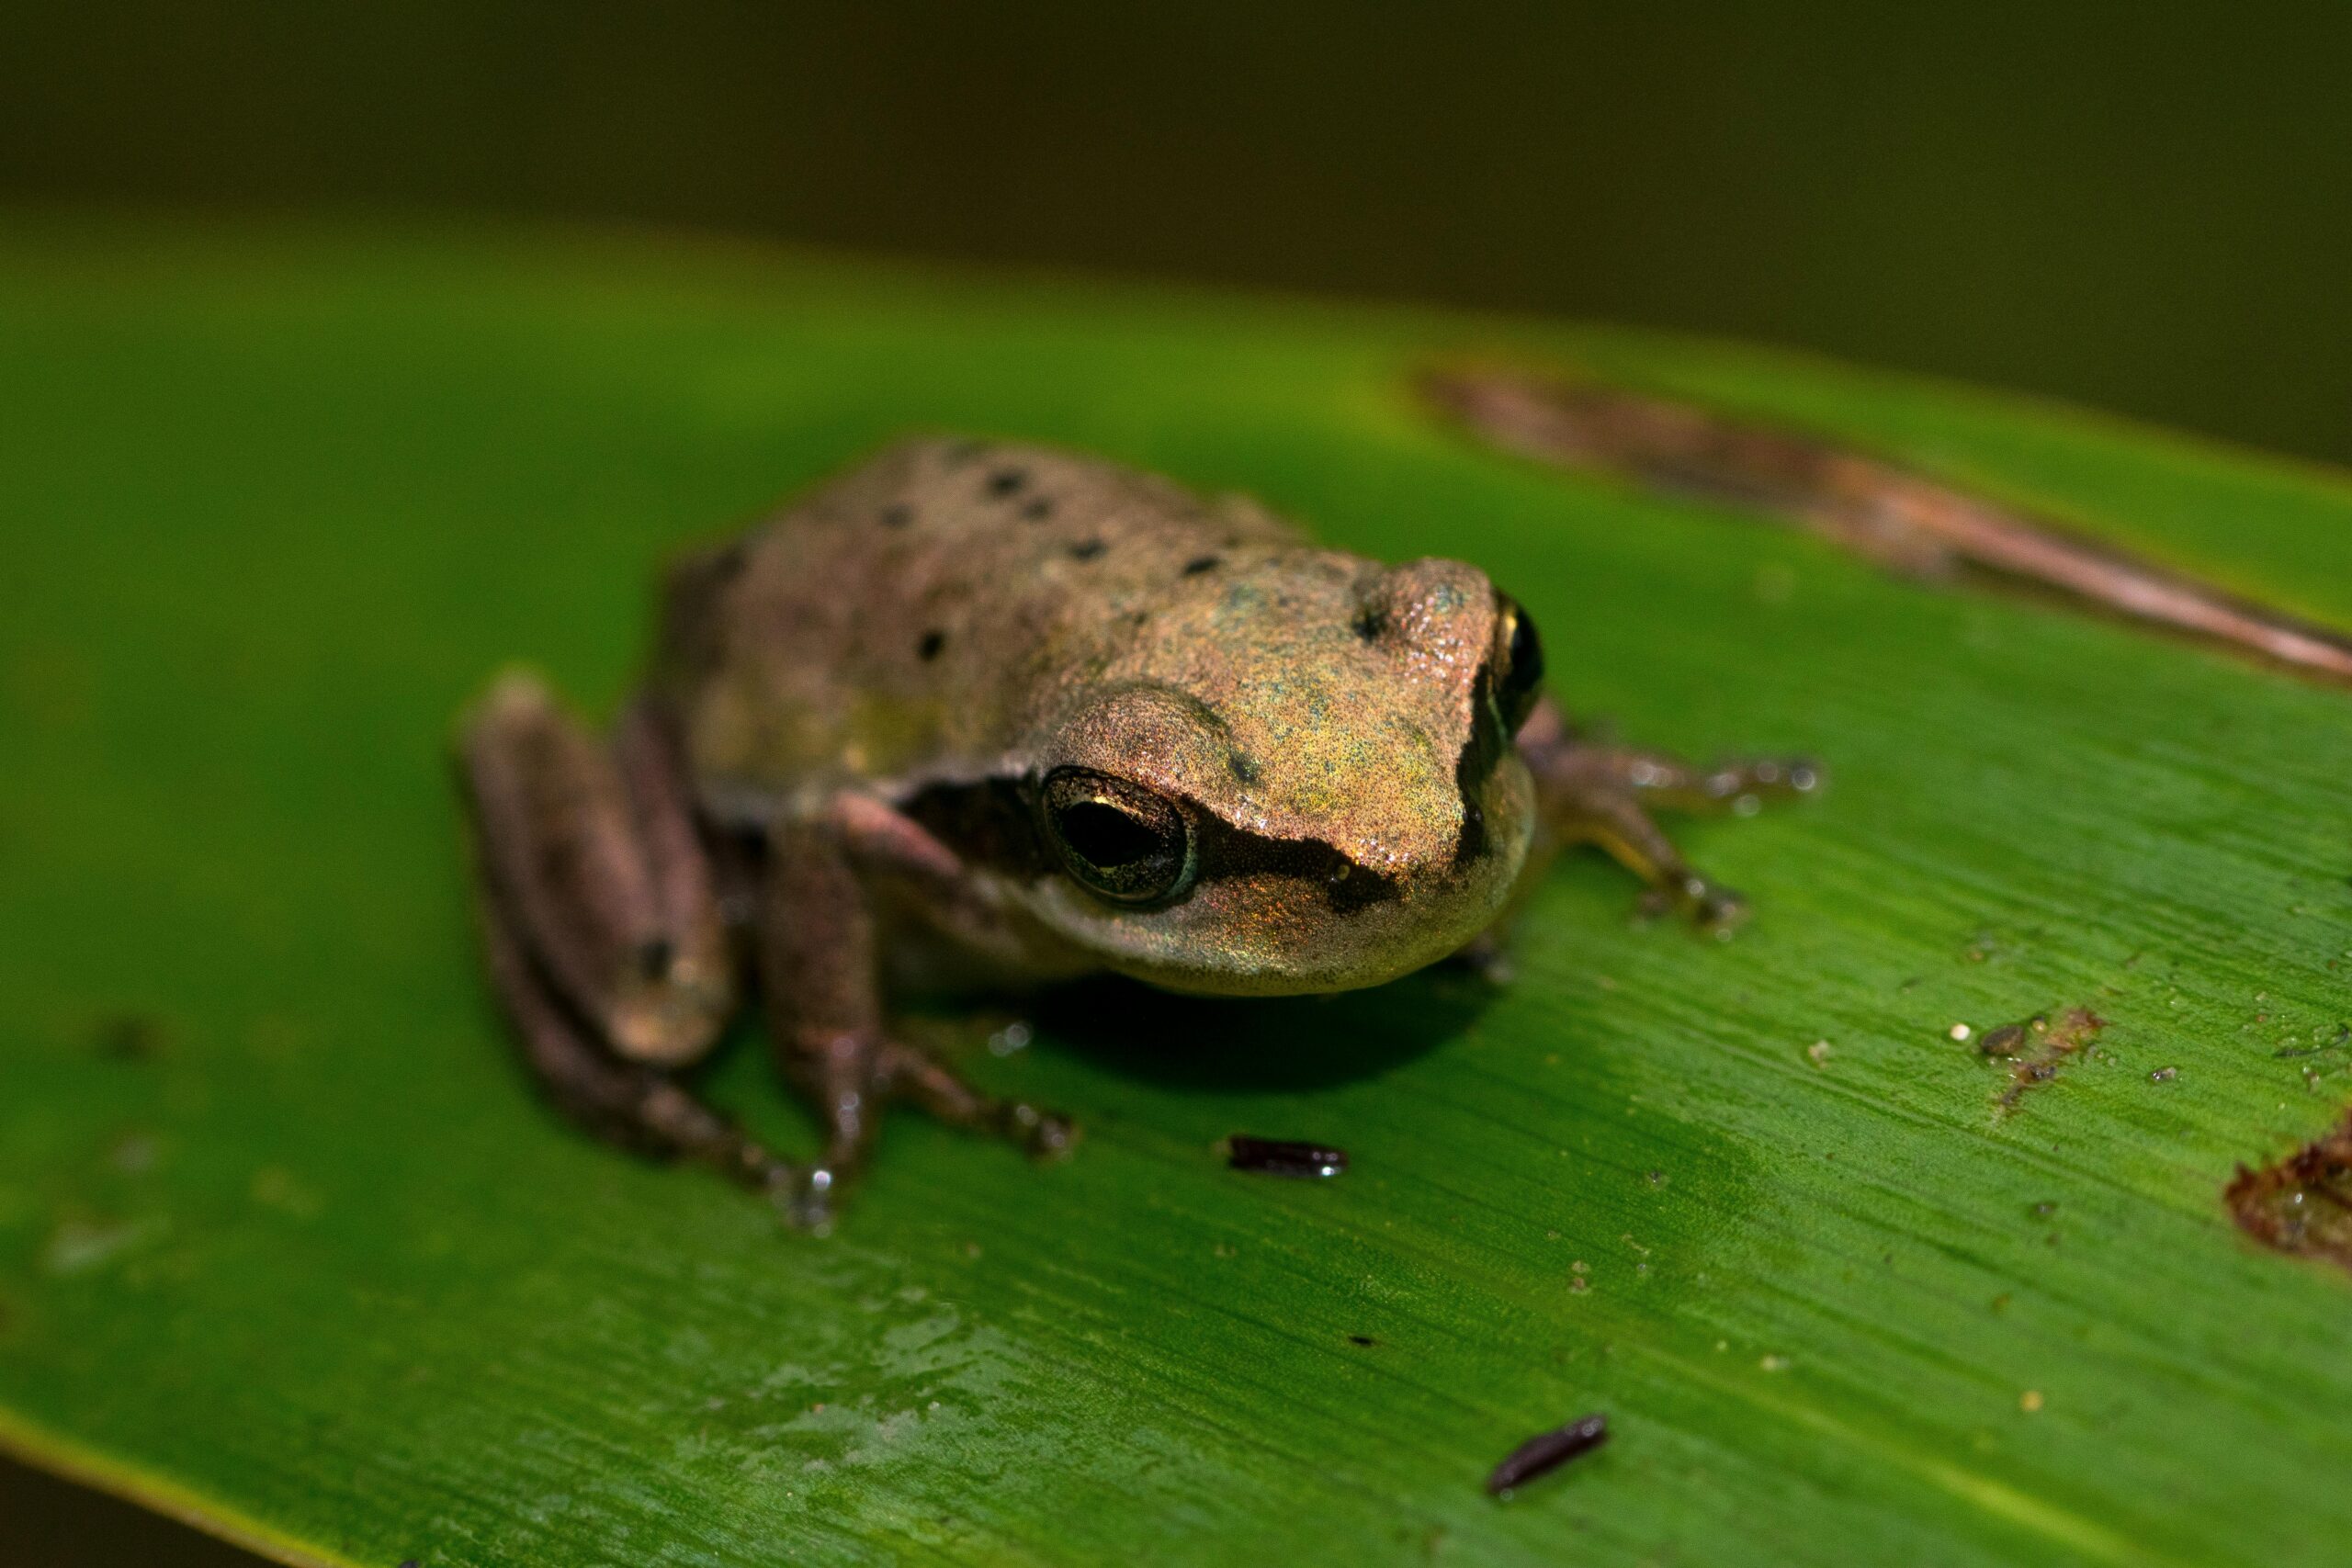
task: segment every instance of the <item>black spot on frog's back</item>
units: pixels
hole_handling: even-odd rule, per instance
[[[917,655],[920,660],[927,662],[936,659],[944,649],[945,640],[944,634],[935,629],[927,631],[922,636],[917,644]]]
[[[1069,545],[1067,551],[1072,558],[1080,561],[1091,561],[1102,556],[1107,548],[1105,542],[1099,537],[1081,540]]]
[[[97,1020],[90,1030],[89,1043],[96,1055],[117,1061],[141,1062],[161,1054],[167,1032],[162,1021],[151,1015],[128,1011],[109,1014]]]

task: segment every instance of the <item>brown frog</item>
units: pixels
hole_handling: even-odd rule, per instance
[[[1723,808],[1815,787],[1810,765],[1765,760],[1705,768],[1579,737],[1541,694],[1543,658],[1533,622],[1474,566],[1431,558],[1393,567],[1317,547],[1250,502],[1200,500],[1167,481],[1059,450],[927,439],[890,448],[725,547],[684,560],[668,575],[657,650],[641,691],[601,743],[526,673],[505,675],[467,720],[462,771],[479,841],[490,966],[534,1071],[560,1107],[597,1134],[645,1151],[705,1159],[818,1225],[867,1156],[885,1105],[905,1100],[952,1123],[999,1130],[1041,1156],[1066,1149],[1073,1130],[1059,1115],[985,1096],[892,1033],[887,997],[903,986],[1036,984],[1108,968],[1172,990],[1248,996],[1374,986],[1477,944],[1557,847],[1596,841],[1702,925],[1725,928],[1739,904],[1682,863],[1647,807]],[[813,1099],[829,1134],[814,1165],[790,1165],[747,1138],[676,1078],[708,1050],[750,988],[758,992],[783,1068]]]

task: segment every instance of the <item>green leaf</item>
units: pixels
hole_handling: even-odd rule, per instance
[[[2352,1279],[2243,1240],[2219,1199],[2236,1162],[2270,1160],[2333,1123],[2352,1090],[2341,964],[2352,945],[2351,696],[2060,608],[1896,581],[1808,536],[1484,453],[1415,404],[1408,379],[1427,355],[1508,350],[1840,433],[2315,616],[2352,621],[2352,484],[2073,414],[1754,352],[1491,321],[857,267],[767,253],[316,231],[203,236],[18,222],[0,265],[0,1442],[300,1561],[376,1563],[1176,1562],[2324,1562],[2352,1536]],[[1758,912],[1728,944],[1629,918],[1634,889],[1597,857],[1563,865],[1527,909],[1507,988],[1437,973],[1339,999],[1208,1004],[1095,987],[1040,1005],[1037,1043],[1001,1058],[980,1043],[1010,1013],[927,1018],[987,1084],[1075,1111],[1088,1141],[1053,1169],[900,1114],[840,1232],[812,1240],[701,1172],[642,1165],[575,1136],[525,1086],[481,983],[445,751],[452,714],[497,664],[527,659],[592,705],[618,699],[641,643],[652,563],[914,426],[1050,439],[1266,500],[1353,549],[1476,558],[1534,610],[1566,700],[1643,740],[1692,750],[1805,750],[1833,770],[1819,802],[1680,834]],[[2111,1023],[2005,1116],[2007,1070],[1950,1037],[2077,1005]],[[1481,1482],[1521,1439],[1591,1410],[1610,1417],[1609,1446],[1499,1503]],[[1354,1168],[1319,1185],[1231,1173],[1211,1145],[1235,1131],[1340,1143]],[[811,1137],[747,1030],[714,1089],[794,1147]]]

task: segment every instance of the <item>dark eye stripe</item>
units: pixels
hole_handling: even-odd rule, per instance
[[[1462,808],[1462,822],[1453,862],[1457,869],[1464,868],[1488,853],[1492,844],[1476,795],[1497,768],[1510,743],[1491,696],[1492,661],[1481,665],[1473,682],[1470,730],[1455,764],[1455,784]]]
[[[1400,897],[1401,887],[1396,877],[1360,864],[1324,840],[1278,840],[1238,829],[1204,811],[1195,830],[1200,845],[1201,882],[1267,874],[1295,878],[1317,888],[1334,913],[1346,914]]]
[[[1510,624],[1510,635],[1503,650],[1504,668],[1497,678],[1496,696],[1506,730],[1515,734],[1532,712],[1539,694],[1544,672],[1544,660],[1541,636],[1532,617],[1514,601],[1504,595],[1498,601]]]
[[[1035,783],[1009,778],[928,785],[906,802],[901,809],[968,862],[1024,880],[1057,874],[1056,856],[1039,839]],[[1316,888],[1334,913],[1346,915],[1401,896],[1396,877],[1359,864],[1329,841],[1280,840],[1238,829],[1187,800],[1193,822],[1198,867],[1193,886],[1248,875],[1271,874],[1293,877]]]

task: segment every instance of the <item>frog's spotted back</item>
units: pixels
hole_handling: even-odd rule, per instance
[[[1164,781],[1239,826],[1325,838],[1364,863],[1386,867],[1457,852],[1469,818],[1457,772],[1474,739],[1476,673],[1490,646],[1495,593],[1476,568],[1430,560],[1395,570],[1309,545],[1252,503],[1206,502],[1159,478],[1047,448],[930,439],[894,446],[778,516],[748,541],[684,568],[672,594],[667,660],[699,770],[752,793],[786,788],[809,775],[878,778],[987,771],[1112,692],[1160,687],[1207,716],[1208,734],[1168,739]]]
[[[1026,697],[1071,665],[1101,664],[1110,644],[1147,625],[1165,592],[1215,576],[1240,551],[1282,547],[1295,537],[1261,511],[1209,505],[1161,479],[1050,449],[933,438],[895,446],[780,513],[744,542],[682,568],[664,633],[666,683],[691,716],[695,761],[714,775],[764,788],[816,772],[884,777],[940,763],[982,766],[1032,715]]]

